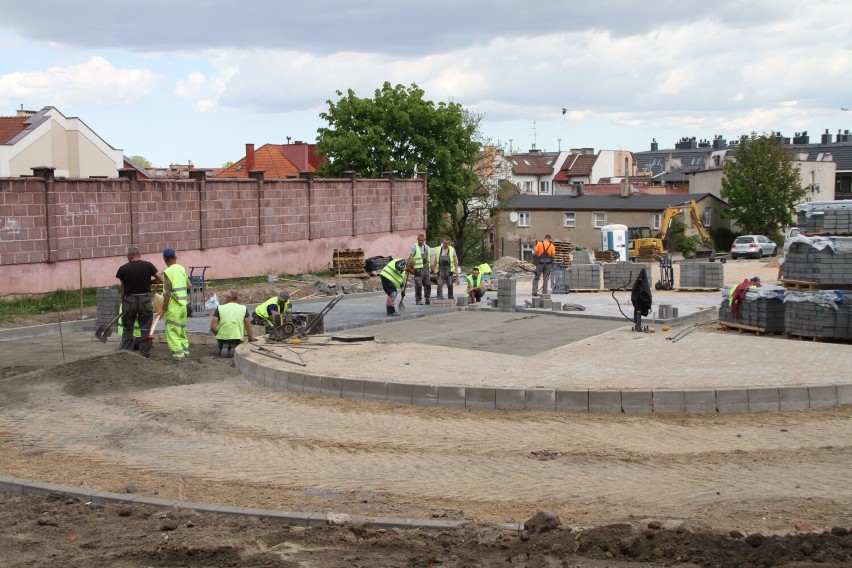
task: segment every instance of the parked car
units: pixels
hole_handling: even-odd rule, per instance
[[[763,235],[744,235],[736,238],[730,252],[732,260],[741,257],[761,258],[764,256],[777,256],[777,245],[767,237]]]

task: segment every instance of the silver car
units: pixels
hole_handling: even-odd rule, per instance
[[[767,256],[777,256],[777,245],[767,237],[763,235],[744,235],[736,238],[732,246],[730,253],[733,260],[741,257],[760,258]]]

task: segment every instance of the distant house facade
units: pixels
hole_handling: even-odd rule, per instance
[[[113,148],[78,118],[65,116],[54,107],[47,106],[38,111],[18,110],[16,116],[0,116],[0,177],[32,176],[34,167],[53,167],[55,177],[63,178],[118,177],[118,171],[126,165],[122,150]]]
[[[246,155],[230,166],[216,173],[213,177],[218,178],[249,178],[252,171],[263,171],[263,178],[274,179],[283,179],[299,177],[302,172],[315,172],[326,159],[316,153],[316,145],[298,141],[291,144],[265,144],[256,149],[254,144],[250,143],[246,144]]]
[[[543,196],[520,195],[500,204],[497,210],[498,219],[495,230],[495,252],[497,257],[504,256],[529,259],[534,243],[548,233],[554,238],[566,238],[576,245],[593,250],[601,248],[601,228],[611,224],[621,224],[631,227],[649,227],[653,230],[659,230],[662,214],[667,207],[694,200],[702,214],[704,228],[708,230],[717,227],[730,227],[729,222],[720,216],[719,211],[727,206],[725,202],[710,193],[697,194],[631,195],[625,198],[619,195]],[[691,219],[684,217],[687,227],[691,226]]]

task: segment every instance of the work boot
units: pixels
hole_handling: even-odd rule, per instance
[[[430,300],[428,297],[425,301],[426,306],[427,305],[430,305]]]
[[[221,348],[219,352],[220,357],[224,357],[222,358],[228,357],[228,345],[226,344],[221,347]]]
[[[227,348],[227,357],[229,358],[233,358],[235,353],[236,346],[234,345],[229,345]]]

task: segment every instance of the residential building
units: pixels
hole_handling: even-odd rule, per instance
[[[298,141],[291,144],[265,144],[256,149],[254,144],[250,143],[246,144],[246,155],[229,167],[222,170],[215,174],[215,178],[248,178],[251,171],[260,170],[264,172],[264,177],[268,179],[283,179],[297,177],[303,172],[314,172],[325,159],[316,153],[316,145]]]
[[[38,111],[20,110],[13,116],[0,116],[0,177],[30,176],[34,167],[53,167],[55,177],[61,178],[118,177],[118,169],[124,168],[125,160],[122,150],[114,148],[94,132],[79,118],[67,117],[54,107],[48,106]]]

